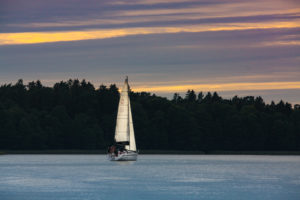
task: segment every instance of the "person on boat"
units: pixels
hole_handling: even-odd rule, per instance
[[[116,149],[117,148],[113,145],[109,147],[108,152],[111,154],[115,153]]]
[[[125,146],[120,146],[120,152],[123,152],[125,148],[123,147]]]
[[[116,148],[115,145],[113,151],[116,157],[118,156],[118,148]]]

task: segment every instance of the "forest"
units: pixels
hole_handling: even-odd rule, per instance
[[[138,150],[175,150],[198,151],[300,151],[300,106],[281,101],[277,103],[266,104],[262,98],[250,96],[242,97],[235,96],[230,99],[224,99],[215,92],[198,93],[189,89],[183,97],[175,93],[172,99],[169,99],[145,92],[130,92],[135,134]],[[40,80],[29,82],[26,86],[21,79],[14,84],[5,84],[0,86],[0,149],[5,150],[66,150],[71,149],[94,150],[105,150],[113,141],[119,97],[119,91],[115,84],[109,86],[101,85],[97,88],[85,80],[72,79],[56,83],[51,87],[43,86]]]

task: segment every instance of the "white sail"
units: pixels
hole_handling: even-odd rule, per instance
[[[136,151],[136,145],[134,132],[133,123],[132,117],[130,100],[128,95],[129,91],[128,78],[126,78],[124,85],[121,92],[117,118],[116,128],[115,135],[115,141],[118,142],[129,142],[129,144],[124,147],[129,150]]]
[[[129,150],[136,151],[136,145],[134,132],[133,123],[131,109],[131,105],[129,100],[129,135],[130,141],[129,146]]]
[[[128,79],[126,79],[120,95],[120,99],[119,104],[117,118],[115,133],[115,141],[118,142],[129,142],[129,104],[128,89],[129,91],[128,83]]]

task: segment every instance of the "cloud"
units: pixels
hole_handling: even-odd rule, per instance
[[[257,29],[296,28],[300,28],[300,23],[296,21],[291,22],[283,22],[261,23],[231,23],[223,24],[201,25],[190,26],[160,27],[131,28],[115,29],[100,29],[92,30],[70,31],[44,32],[32,32],[10,33],[0,33],[0,45],[30,44],[43,43],[56,42],[77,41],[82,40],[101,39],[105,39],[118,37],[122,37],[134,35],[162,34],[167,34],[187,32],[191,33],[213,31],[222,31],[245,30]]]
[[[280,41],[264,42],[259,45],[260,46],[298,46],[300,45],[300,41],[298,40],[293,40],[291,41]]]
[[[163,92],[184,92],[188,89],[218,90],[233,94],[261,94],[264,88],[274,91],[270,97],[285,99],[289,97],[281,91],[289,90],[293,96],[292,101],[299,102],[299,89],[285,89],[298,87],[299,75],[299,46],[300,14],[299,3],[291,1],[279,0],[228,1],[218,0],[203,1],[193,0],[114,0],[102,2],[94,0],[81,1],[77,0],[59,0],[45,1],[27,0],[23,2],[6,1],[0,8],[0,59],[1,83],[19,79],[30,80],[43,79],[47,85],[57,80],[72,78],[85,78],[98,84],[105,83],[118,83],[120,77],[127,74],[132,78],[132,89],[140,89],[144,88],[151,92],[155,89]]]
[[[134,91],[139,92],[143,91],[150,92],[184,92],[190,89],[196,90],[199,91],[231,91],[260,90],[270,90],[291,89],[300,89],[300,82],[259,82],[261,83],[254,82],[250,83],[252,82],[247,83],[243,82],[244,83],[226,83],[212,84],[214,83],[208,84],[200,84],[178,85],[161,86],[147,87],[148,86],[140,87],[136,87],[132,88]]]
[[[278,21],[291,21],[295,20],[300,19],[300,15],[296,13],[291,13],[277,14],[273,13],[267,14],[266,13],[259,15],[248,15],[244,13],[232,13],[225,16],[203,16],[203,14],[193,13],[181,15],[166,15],[144,16],[129,17],[121,16],[116,17],[107,19],[103,18],[99,19],[95,18],[91,19],[69,20],[62,20],[54,22],[44,22],[22,23],[14,23],[6,25],[9,28],[21,28],[30,30],[51,29],[55,32],[55,29],[63,29],[61,30],[76,29],[94,27],[104,27],[108,28],[117,27],[117,28],[124,27],[128,28],[131,27],[137,27],[160,26],[162,27],[167,26],[174,24],[178,26],[192,24],[190,25],[199,24],[212,24],[246,22],[265,22],[263,23]]]
[[[179,8],[168,8],[146,9],[120,10],[110,13],[110,16],[148,16],[179,15],[183,15],[198,14],[198,16],[209,17],[217,17],[248,16],[263,15],[272,14],[299,14],[300,10],[299,8],[295,8],[290,5],[279,6],[276,4],[259,4],[266,9],[258,9],[256,4],[253,4],[253,2],[249,2],[247,3],[243,2],[241,3],[223,4],[219,4],[195,6]]]
[[[123,7],[117,6],[105,7],[105,3],[100,7],[94,3],[95,8],[91,9],[86,9],[87,11],[78,10],[72,7],[70,8],[72,12],[68,12],[68,15],[64,15],[55,7],[51,9],[51,17],[45,8],[45,12],[41,12],[39,7],[33,7],[31,11],[34,16],[29,18],[27,12],[20,15],[7,12],[3,17],[3,23],[1,28],[2,32],[9,32],[10,29],[13,32],[23,32],[18,30],[32,31],[36,29],[40,30],[42,29],[51,30],[60,29],[69,30],[73,27],[73,29],[88,28],[111,27],[141,27],[150,26],[155,27],[160,26],[164,27],[171,23],[176,26],[181,24],[222,23],[244,22],[248,21],[252,22],[257,21],[261,22],[274,20],[272,21],[292,20],[300,17],[300,9],[289,3],[282,3],[282,1],[235,2],[225,2],[221,1],[205,2],[199,2],[202,4],[197,4],[197,1],[186,1],[192,4],[177,6],[173,5],[173,1],[168,2],[171,5],[165,6],[144,6],[140,7],[130,3],[153,3],[166,2],[165,0],[150,1],[146,0],[135,2],[112,1],[109,3],[113,4],[122,2],[130,5]],[[16,17],[23,20],[18,21],[10,20]],[[95,12],[97,10],[100,12]]]
[[[162,4],[166,4],[183,3],[195,2],[198,0],[143,0],[133,1],[135,0],[127,1],[120,0],[118,1],[110,1],[109,3],[112,5],[145,5]]]

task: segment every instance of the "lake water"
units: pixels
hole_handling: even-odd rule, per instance
[[[109,162],[104,155],[2,155],[0,159],[0,200],[120,200],[133,199],[158,200],[187,200],[191,199],[222,200],[300,200],[300,156],[276,156],[204,155],[140,155],[137,162]]]

